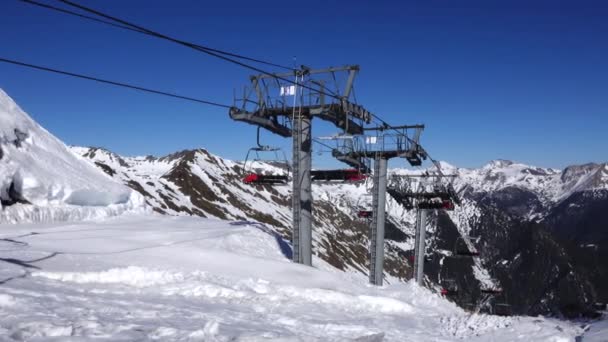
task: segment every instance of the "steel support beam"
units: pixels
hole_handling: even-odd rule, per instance
[[[423,209],[418,209],[417,215],[416,230],[417,241],[415,243],[415,273],[416,281],[418,285],[423,286],[424,277],[424,273],[425,251],[426,250],[425,243],[426,228],[427,218],[427,210]]]
[[[384,245],[385,225],[386,201],[387,169],[388,159],[384,158],[379,154],[377,154],[374,161],[374,174],[373,178],[374,182],[373,191],[373,217],[370,232],[370,269],[369,280],[371,284],[381,286],[383,282]]]
[[[299,119],[295,119],[293,125],[293,191],[292,196],[293,218],[293,261],[299,263],[310,266],[312,265],[312,203],[311,180],[312,154],[311,119],[309,115],[299,115]]]
[[[357,71],[360,69],[358,65],[347,65],[347,66],[324,68],[325,69],[305,69],[307,75],[310,75],[326,73],[354,70]],[[300,70],[296,70],[282,73],[262,74],[250,77],[252,78],[263,79],[270,78],[275,79],[278,77],[284,78],[293,76]]]

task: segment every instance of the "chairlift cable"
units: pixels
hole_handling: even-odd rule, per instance
[[[231,106],[215,102],[181,95],[157,90],[115,81],[108,80],[76,73],[61,70],[32,64],[0,57],[0,62],[12,64],[28,68],[54,73],[97,82],[146,92],[175,98],[223,108],[231,108]]]
[[[145,30],[135,28],[129,25],[119,24],[110,21],[97,18],[51,5],[32,0],[17,0],[19,1],[36,6],[78,17],[83,19],[92,21],[122,29],[128,30],[142,34],[150,35],[150,33]],[[191,44],[194,46],[210,51],[237,58],[284,69],[289,70],[294,70],[293,68],[278,64],[258,59],[245,56],[230,52],[212,48],[197,44]]]

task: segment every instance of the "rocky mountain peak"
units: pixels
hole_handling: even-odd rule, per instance
[[[601,164],[593,163],[586,163],[588,164],[576,165],[568,166],[563,170],[561,178],[562,182],[567,183],[592,173],[602,172],[602,171],[606,170],[607,164],[605,163]]]

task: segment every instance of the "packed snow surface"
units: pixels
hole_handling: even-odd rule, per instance
[[[97,222],[2,225],[0,233],[0,340],[99,339],[114,341],[156,340],[223,341],[528,341],[572,341],[582,331],[573,325],[545,318],[515,317],[510,318],[469,314],[437,295],[412,283],[401,283],[380,287],[369,286],[360,274],[337,271],[317,258],[313,268],[291,263],[288,257],[290,247],[270,230],[256,223],[154,215],[123,215]]]
[[[108,216],[143,207],[143,197],[107,176],[94,166],[69,151],[66,145],[36,123],[5,93],[0,88],[0,197],[5,205],[0,214],[0,222],[46,221],[51,220],[84,219]]]

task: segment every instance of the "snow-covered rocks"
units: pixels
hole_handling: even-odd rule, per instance
[[[7,94],[0,89],[0,197],[2,201],[0,217],[0,222],[40,221],[62,219],[81,219],[107,216],[143,207],[143,197],[136,192],[110,178],[86,161],[70,152],[63,143],[31,119]]]

